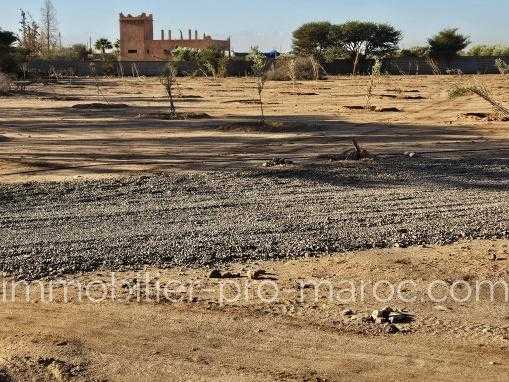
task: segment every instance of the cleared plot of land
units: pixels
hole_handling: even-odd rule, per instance
[[[400,300],[388,304],[415,313],[415,320],[396,334],[385,334],[383,326],[362,318],[382,304],[371,299],[342,304],[320,295],[317,300],[296,301],[296,282],[308,279],[337,282],[347,279],[355,282],[416,280],[415,292],[420,294],[437,278],[447,284],[508,280],[509,184],[509,123],[483,117],[491,108],[475,97],[449,101],[446,92],[456,77],[384,77],[372,104],[395,112],[370,112],[357,109],[365,104],[366,79],[343,77],[315,83],[268,83],[265,101],[270,126],[258,127],[254,83],[248,79],[182,79],[177,110],[186,113],[207,113],[212,119],[169,121],[161,117],[167,110],[162,88],[156,79],[125,80],[103,79],[104,100],[89,80],[37,89],[31,94],[0,99],[0,269],[7,278],[38,279],[65,275],[72,282],[108,281],[108,270],[123,270],[118,287],[121,292],[140,281],[135,271],[149,265],[152,278],[148,283],[178,281],[204,284],[192,301],[149,303],[19,303],[24,291],[16,288],[17,302],[5,302],[0,319],[0,380],[140,380],[143,376],[151,380],[377,380],[384,379],[503,380],[508,375],[509,314],[502,290],[475,302],[435,304],[423,299],[403,306]],[[281,289],[292,292],[272,304],[249,301],[220,306],[210,292],[218,289],[220,281],[206,278],[211,266],[239,275],[242,283],[249,268],[264,268]],[[359,162],[331,161],[352,145],[352,136],[377,157]],[[498,100],[509,104],[509,85],[503,76],[482,76]],[[262,164],[273,157],[286,158],[294,163],[267,168]],[[93,109],[77,105],[107,102],[130,106]],[[57,288],[57,301],[65,292]],[[354,316],[342,313],[348,307]]]
[[[239,102],[256,98],[255,84],[249,79],[227,79],[215,81],[200,79],[182,79],[177,107],[180,112],[206,113],[215,118],[210,120],[166,121],[157,118],[167,105],[163,88],[156,79],[125,80],[103,79],[102,91],[111,103],[124,103],[132,106],[126,109],[74,110],[73,105],[106,101],[98,93],[92,81],[80,80],[73,85],[61,85],[35,88],[33,94],[0,99],[0,135],[9,139],[0,143],[0,182],[6,182],[77,177],[102,177],[129,173],[137,170],[233,168],[257,166],[265,159],[278,155],[315,163],[317,155],[338,153],[351,145],[351,137],[355,135],[368,150],[381,154],[430,151],[496,149],[508,146],[509,122],[484,121],[476,117],[466,117],[466,113],[491,113],[490,106],[473,97],[448,101],[447,92],[456,79],[452,77],[386,77],[376,91],[371,103],[380,107],[396,107],[402,111],[384,113],[349,110],[345,106],[364,106],[367,79],[343,77],[317,82],[302,82],[294,87],[291,83],[268,82],[265,95],[266,111],[271,122],[275,122],[271,128],[257,128],[252,126],[258,112],[258,104]],[[496,98],[509,104],[509,85],[503,76],[482,76]],[[286,94],[297,90],[302,93],[317,93],[310,96],[297,96]],[[423,99],[407,99],[418,96]]]

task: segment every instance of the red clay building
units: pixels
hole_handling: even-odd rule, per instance
[[[161,30],[161,40],[154,40],[153,29],[153,16],[144,13],[138,16],[133,16],[129,15],[125,16],[121,12],[120,17],[120,61],[159,61],[167,59],[175,48],[180,47],[199,49],[204,49],[215,46],[226,52],[230,52],[230,39],[226,40],[214,40],[209,36],[203,35],[203,38],[198,38],[198,32],[194,31],[194,37],[192,30],[188,30],[188,34],[185,39],[183,32],[179,31],[178,39],[172,38],[172,31],[168,29],[168,37],[165,39],[165,31]]]

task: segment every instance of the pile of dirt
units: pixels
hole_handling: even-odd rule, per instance
[[[87,110],[91,109],[93,110],[102,109],[125,109],[130,107],[129,105],[120,103],[88,103],[84,104],[77,104],[72,106],[73,109]]]

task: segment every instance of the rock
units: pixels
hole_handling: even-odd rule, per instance
[[[350,316],[354,315],[354,311],[351,309],[348,308],[344,310],[340,313],[344,316]]]
[[[414,316],[408,313],[402,312],[391,312],[389,315],[388,319],[391,324],[399,324],[406,323],[410,322],[414,320]]]
[[[448,311],[449,309],[447,307],[439,305],[434,306],[434,309],[440,311]]]
[[[211,270],[208,276],[208,278],[213,279],[218,279],[222,278],[222,274],[220,270],[216,269],[212,269],[214,270]]]
[[[266,273],[265,271],[261,269],[256,269],[258,270],[252,270],[248,271],[247,276],[249,279],[254,280],[258,280],[263,277]]]
[[[399,332],[399,331],[398,327],[392,324],[389,324],[385,326],[384,331],[385,333],[390,334],[394,334]]]
[[[375,321],[375,323],[377,319],[380,318],[384,319],[386,321],[388,320],[389,316],[393,311],[393,309],[389,307],[385,307],[379,310],[374,310],[371,315],[371,316]]]

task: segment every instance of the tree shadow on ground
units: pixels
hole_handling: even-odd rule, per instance
[[[32,119],[17,119],[18,111],[8,110],[1,134],[11,134],[9,141],[0,144],[0,160],[17,165],[24,170],[0,173],[0,178],[20,174],[31,174],[69,169],[85,174],[130,173],[121,166],[147,166],[152,169],[215,170],[246,168],[253,170],[252,175],[291,179],[295,178],[334,185],[353,184],[359,187],[378,187],[409,184],[506,190],[509,177],[509,142],[505,139],[482,139],[480,129],[472,126],[432,126],[407,124],[355,123],[321,115],[291,116],[269,116],[273,127],[267,132],[263,126],[257,129],[257,118],[250,116],[217,119],[176,121],[144,120],[137,117],[140,113],[149,113],[161,108],[150,106],[123,110],[77,111],[67,107],[43,109],[24,109],[24,115]],[[362,163],[330,162],[323,158],[352,147],[353,137],[379,158],[371,162]],[[286,157],[296,164],[291,168],[278,168],[257,173],[263,162],[274,157]],[[347,173],[353,166],[360,167],[366,176],[354,179]],[[409,150],[417,153],[417,157],[411,158],[402,154]],[[26,138],[31,133],[37,138]],[[256,127],[245,130],[246,125]],[[25,138],[18,138],[20,132]]]

